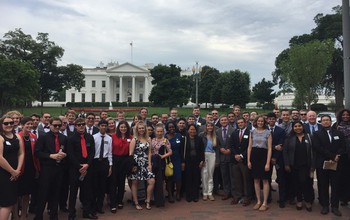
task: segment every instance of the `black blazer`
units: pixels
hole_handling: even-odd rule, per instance
[[[249,138],[251,131],[249,128],[246,128],[243,134],[241,142],[240,139],[240,129],[235,130],[231,136],[228,143],[231,150],[231,162],[234,162],[232,163],[236,164],[238,163],[233,156],[242,154],[243,158],[242,157],[244,165],[245,164],[247,163],[247,151],[249,143]]]
[[[306,124],[303,124],[304,129],[306,133],[311,134],[310,128],[310,124],[308,123],[304,123]],[[318,123],[317,124],[318,130],[321,130],[322,129],[322,125]]]
[[[70,164],[70,168],[76,169],[80,169],[81,168],[80,164],[88,164],[90,167],[95,155],[95,143],[92,135],[88,134],[89,133],[84,133],[84,137],[86,142],[87,151],[88,155],[86,159],[82,157],[81,138],[81,134],[77,132],[75,132],[69,139],[68,137],[67,153],[69,160]]]
[[[195,140],[196,156],[196,160],[199,164],[202,160],[203,162],[205,161],[204,148],[205,148],[202,140],[197,134],[194,139]],[[189,137],[188,135],[185,139],[184,148],[184,159],[185,163],[187,163],[191,161],[193,159],[190,155],[191,147],[191,142]]]
[[[315,164],[316,168],[322,168],[325,160],[334,160],[337,154],[341,154],[345,152],[345,140],[343,134],[339,131],[333,128],[330,128],[331,135],[332,139],[332,142],[330,142],[328,134],[326,129],[322,127],[322,129],[315,132],[312,138],[312,145],[314,152],[315,160]]]
[[[280,144],[282,145],[284,145],[286,135],[285,130],[278,126],[275,126],[274,129],[272,137],[272,158],[281,159],[283,159],[282,151],[279,151],[275,150],[275,146]],[[281,146],[283,147],[285,146]]]
[[[35,145],[35,156],[39,159],[41,167],[42,166],[52,166],[56,165],[56,161],[50,158],[50,154],[56,154],[55,136],[53,132],[51,131],[41,135],[38,139]],[[58,137],[60,145],[61,146],[63,147],[62,151],[67,153],[67,138],[64,134],[58,133]]]
[[[285,141],[283,147],[283,151],[284,165],[292,166],[293,167],[295,159],[295,154],[296,138],[298,138],[294,135],[290,135],[292,136],[288,136]],[[315,168],[315,163],[313,154],[312,149],[312,145],[311,137],[306,133],[304,133],[304,139],[306,146],[307,150],[308,166],[310,168]]]
[[[99,128],[95,127],[97,126],[92,126],[92,135],[93,135],[99,132]],[[88,129],[86,126],[85,131],[87,133],[88,133]]]

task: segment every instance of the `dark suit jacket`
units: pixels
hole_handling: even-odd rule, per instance
[[[295,135],[292,135],[287,137],[283,145],[283,153],[284,165],[292,166],[293,167],[295,159],[295,149],[297,138]],[[309,168],[314,168],[315,166],[314,159],[312,151],[311,138],[306,132],[304,137],[307,151],[308,165]]]
[[[216,135],[218,139],[219,143],[218,142],[219,150],[219,152],[221,148],[228,149],[230,149],[230,147],[228,143],[230,138],[231,138],[232,133],[234,132],[234,128],[230,126],[227,126],[227,136],[226,141],[224,140],[222,135],[223,127],[220,128],[216,130]],[[232,161],[231,154],[227,155],[225,155],[220,152],[219,155],[220,164],[221,163],[226,162],[230,162]]]
[[[69,159],[70,164],[70,168],[76,169],[80,169],[81,168],[80,164],[89,164],[90,167],[95,155],[95,143],[92,135],[88,134],[89,133],[84,133],[84,137],[86,142],[87,151],[88,155],[87,158],[83,158],[82,155],[81,138],[81,134],[77,132],[76,132],[69,138],[68,139],[67,154]]]
[[[283,159],[282,151],[279,151],[275,150],[275,146],[280,144],[283,145],[284,145],[284,143],[286,135],[285,130],[278,126],[275,126],[272,138],[272,158],[281,159]]]
[[[97,126],[92,126],[92,135],[93,135],[99,132],[99,128],[95,127]],[[85,131],[86,132],[88,132],[88,128],[86,126]]]
[[[44,134],[44,135],[39,136],[39,137],[35,145],[35,156],[39,159],[40,163],[40,166],[54,166],[56,165],[56,161],[50,158],[50,154],[56,154],[55,140],[55,136],[53,132],[49,130],[49,132]],[[62,148],[63,152],[67,152],[67,137],[64,135],[59,133],[58,135],[60,146],[64,147]]]
[[[204,119],[199,116],[198,117],[198,122],[201,123],[201,126],[206,124],[206,120]],[[196,120],[195,124],[198,126],[197,121],[197,117]]]
[[[315,164],[316,168],[322,168],[325,160],[334,160],[337,154],[342,154],[345,150],[345,140],[343,134],[339,131],[335,129],[331,128],[330,129],[332,140],[332,142],[330,142],[328,134],[326,129],[325,128],[321,128],[321,130],[315,132],[312,138],[312,143],[314,152],[315,160]]]
[[[243,134],[241,142],[240,139],[240,129],[235,130],[231,136],[229,140],[229,144],[231,151],[231,162],[234,162],[232,163],[236,164],[239,163],[235,160],[234,156],[237,155],[242,155],[243,157],[243,163],[246,164],[247,162],[247,151],[249,143],[249,137],[251,132],[250,129],[246,128]]]
[[[308,123],[304,123],[306,124],[303,124],[305,132],[309,134],[311,134],[310,128],[310,124]],[[322,125],[318,123],[317,124],[318,130],[321,130],[322,129]]]
[[[195,138],[196,157],[197,162],[203,161],[203,162],[205,161],[204,150],[204,145],[202,139],[197,135]],[[184,159],[185,163],[187,163],[192,159],[194,159],[190,156],[191,146],[190,139],[188,136],[185,138],[184,149],[185,153]]]

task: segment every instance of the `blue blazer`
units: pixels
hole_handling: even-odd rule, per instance
[[[311,135],[310,126],[310,124],[308,123],[306,123],[303,125],[304,127],[305,132]],[[322,125],[318,123],[317,124],[318,130],[321,130],[322,129]]]
[[[279,151],[275,150],[275,146],[281,144],[283,148],[283,145],[285,140],[286,134],[284,129],[278,126],[275,126],[272,138],[272,158],[276,158],[276,160],[280,160],[283,159],[282,151]]]

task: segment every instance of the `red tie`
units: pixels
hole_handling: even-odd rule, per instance
[[[58,134],[54,134],[55,136],[55,148],[56,152],[59,152],[60,150],[60,145],[58,137]]]
[[[239,135],[240,143],[242,141],[243,131],[242,129],[240,132],[240,137]]]
[[[87,158],[88,154],[87,153],[86,140],[85,142],[84,134],[81,134],[81,142],[82,154],[83,158]]]

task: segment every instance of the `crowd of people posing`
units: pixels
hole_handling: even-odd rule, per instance
[[[328,214],[330,210],[335,216],[341,216],[339,205],[347,205],[350,198],[349,186],[350,148],[350,110],[344,109],[337,114],[337,122],[333,124],[329,115],[323,115],[318,123],[315,111],[278,109],[264,115],[259,115],[255,112],[241,112],[240,106],[234,106],[232,112],[222,115],[215,109],[206,114],[205,118],[200,117],[200,108],[194,107],[191,115],[186,118],[178,118],[177,109],[171,109],[170,114],[164,113],[160,115],[152,114],[149,120],[147,108],[141,108],[130,125],[125,119],[124,113],[118,112],[116,118],[108,117],[108,112],[78,114],[73,110],[68,110],[65,116],[52,117],[48,112],[40,115],[23,116],[19,111],[8,111],[0,120],[0,220],[7,220],[11,214],[13,219],[27,219],[27,212],[35,213],[34,220],[42,220],[46,206],[51,220],[58,219],[58,211],[68,212],[68,219],[76,219],[76,201],[80,201],[83,212],[83,218],[96,219],[106,211],[104,203],[106,197],[109,211],[115,213],[124,207],[124,196],[126,179],[131,190],[133,206],[138,210],[164,206],[167,198],[169,203],[184,200],[188,202],[214,201],[219,197],[223,200],[229,200],[231,205],[249,206],[254,200],[253,210],[268,211],[271,200],[271,185],[273,168],[276,171],[280,208],[284,208],[287,203],[295,205],[297,210],[305,209],[311,213],[315,198],[321,206],[321,214]],[[314,173],[316,173],[318,194],[314,193]],[[168,169],[172,172],[164,172]]]

